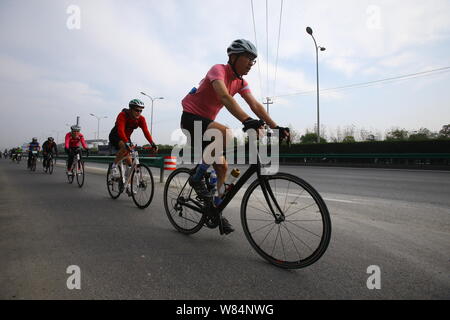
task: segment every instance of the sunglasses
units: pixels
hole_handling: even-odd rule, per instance
[[[132,110],[135,112],[140,113],[142,113],[143,109],[133,108]]]
[[[244,57],[248,59],[251,64],[251,65],[255,65],[256,63],[256,59],[253,55],[247,54],[243,54]]]

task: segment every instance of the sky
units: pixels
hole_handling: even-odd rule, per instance
[[[38,137],[41,143],[49,135],[60,141],[79,115],[82,131],[87,139],[96,138],[98,121],[91,113],[104,118],[100,122],[100,138],[106,139],[120,111],[135,97],[147,103],[144,114],[150,127],[151,115],[151,101],[139,92],[164,99],[155,101],[153,108],[153,136],[157,144],[174,144],[179,141],[179,126],[182,110],[181,101],[193,86],[197,85],[213,65],[227,62],[226,48],[235,39],[246,38],[257,45],[259,54],[257,63],[246,77],[253,93],[260,101],[271,96],[270,116],[281,126],[290,126],[301,134],[313,130],[317,121],[316,80],[316,54],[313,39],[304,31],[307,26],[312,27],[317,44],[327,49],[319,54],[320,89],[327,89],[450,67],[450,0],[342,0],[338,1],[264,0],[144,0],[122,1],[118,0],[72,1],[58,0],[1,0],[0,8],[0,149],[9,148],[30,141],[32,137]],[[422,127],[437,131],[450,122],[450,69],[409,79],[367,86],[323,91],[320,96],[320,124],[326,136],[331,137],[338,128],[352,127],[382,134],[393,128],[416,130]],[[216,120],[236,130],[240,130],[240,124],[224,107]],[[140,145],[146,142],[142,132],[135,131],[131,140]],[[250,109],[237,94],[236,99],[246,112],[252,115]]]

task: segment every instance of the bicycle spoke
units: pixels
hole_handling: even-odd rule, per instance
[[[258,228],[258,229],[251,232],[251,234],[253,234],[267,227],[268,226],[273,225],[271,224],[275,224],[276,223],[272,221],[268,224],[266,224],[262,227]]]
[[[273,253],[275,249],[278,238],[280,231],[280,227],[278,224],[278,230],[276,238],[274,244],[274,246],[272,250],[271,256],[273,256]]]
[[[267,234],[263,240],[259,245],[261,247],[263,243],[264,243],[268,236],[272,231],[275,227],[276,225],[277,224],[273,224],[273,226],[269,232]]]
[[[301,239],[299,238],[293,233],[288,229],[286,225],[284,225],[284,226],[289,234],[293,235],[296,239],[302,243],[312,251],[313,251],[313,249]]]
[[[259,211],[264,213],[272,217],[274,216],[269,212],[267,211],[263,211],[262,209],[254,207],[255,206],[250,206],[250,205],[247,207],[252,208]]]
[[[292,234],[288,228],[283,224],[282,225],[286,230],[291,240],[296,252],[297,252],[298,256],[299,256],[299,260],[301,260],[301,256],[299,250],[298,250],[296,245],[295,244],[293,237],[292,239]],[[295,233],[294,236],[295,238]]]
[[[286,213],[288,212],[292,205],[292,204],[296,202],[299,197],[300,199],[300,197],[303,193],[305,191],[303,188],[301,192],[294,200],[295,201],[292,201],[288,208],[285,212]]]
[[[321,238],[321,235],[318,235],[311,231],[300,226],[299,226],[296,224],[290,221],[287,220],[285,221],[307,232],[316,236],[317,237]]]
[[[283,212],[286,213],[286,209],[285,211],[288,196],[289,194],[289,189],[291,181],[289,181],[288,185],[288,189],[286,193],[285,201],[283,207]]]
[[[295,212],[288,215],[285,215],[286,218],[293,215],[294,214],[301,211],[313,206],[314,205],[316,205],[316,203],[312,203],[312,204],[299,209],[300,210],[295,211]]]
[[[287,261],[287,258],[284,244],[282,234],[282,232],[280,232],[280,240],[283,251],[283,253],[285,261]],[[280,229],[281,229],[280,225],[279,228]]]

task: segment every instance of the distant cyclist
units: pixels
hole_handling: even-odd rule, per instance
[[[141,128],[145,137],[150,144],[154,152],[157,152],[158,148],[154,142],[150,132],[149,132],[145,117],[141,115],[145,107],[144,103],[138,99],[134,99],[129,102],[129,108],[121,111],[117,117],[115,124],[109,135],[109,140],[111,145],[118,150],[115,160],[113,161],[112,172],[114,177],[119,177],[120,175],[116,165],[124,158],[126,157],[127,166],[131,166],[132,162],[131,158],[128,155],[133,145],[130,139],[133,132],[136,128]]]
[[[228,64],[215,64],[208,72],[197,88],[192,89],[190,93],[182,100],[183,112],[181,119],[181,128],[187,130],[191,137],[191,146],[193,151],[194,144],[201,144],[203,151],[210,142],[194,141],[194,121],[201,123],[201,130],[202,136],[207,129],[218,129],[222,134],[224,148],[233,139],[228,127],[215,121],[217,115],[224,105],[231,114],[243,124],[245,131],[249,129],[260,129],[266,122],[272,129],[279,128],[281,137],[289,136],[289,129],[278,126],[268,114],[262,104],[255,99],[247,82],[243,77],[248,74],[252,67],[256,63],[257,49],[249,40],[239,39],[232,42],[227,49]],[[209,166],[204,160],[202,164],[198,166],[195,174],[190,178],[189,182],[200,198],[207,200],[213,197],[208,191],[203,177]],[[221,156],[221,164],[217,163],[212,164],[218,176],[217,187],[220,196],[223,191],[223,185],[227,174],[228,166],[225,158]],[[241,107],[233,97],[238,92],[260,120],[252,119]],[[235,231],[226,219],[222,217],[222,223],[225,233]]]
[[[75,156],[79,150],[81,144],[84,149],[88,151],[88,147],[86,143],[83,134],[79,131],[81,131],[81,127],[77,125],[73,125],[71,128],[71,132],[67,133],[65,137],[65,150],[68,155],[67,170],[68,175],[73,175],[72,168],[73,161]]]
[[[20,146],[16,148],[16,161],[19,161],[21,159],[23,152],[23,150],[21,146]]]
[[[39,143],[38,142],[36,137],[33,137],[32,140],[33,141],[29,143],[28,148],[28,156],[27,167],[30,168],[31,166],[31,160],[33,156],[33,151],[35,151],[39,152],[41,148]]]
[[[57,146],[55,142],[53,137],[49,137],[47,141],[42,145],[42,152],[44,160],[43,159],[43,163],[44,169],[47,165],[47,160],[48,160],[50,155],[52,155],[52,156],[57,154]]]

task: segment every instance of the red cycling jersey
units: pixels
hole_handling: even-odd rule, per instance
[[[69,133],[66,134],[65,139],[65,147],[66,149],[70,148],[74,148],[79,147],[80,141],[83,147],[83,148],[88,149],[88,147],[85,141],[83,134],[79,133],[78,133],[74,139],[70,131]]]
[[[141,128],[145,136],[149,143],[153,144],[153,140],[151,135],[148,129],[146,121],[144,116],[141,116],[137,119],[132,118],[128,113],[128,109],[124,109],[117,117],[116,122],[117,133],[120,139],[125,143],[129,142],[131,135],[135,129],[139,127]]]

